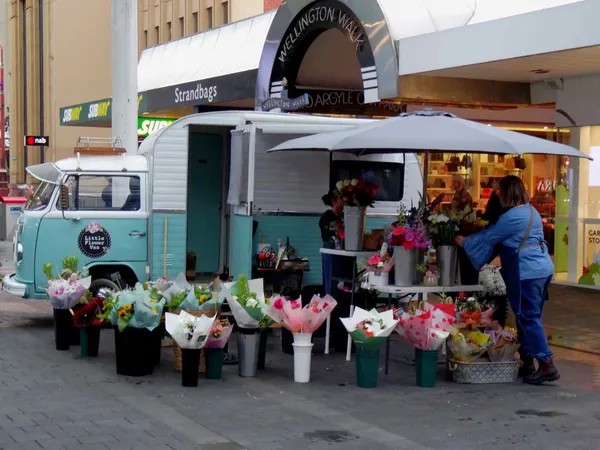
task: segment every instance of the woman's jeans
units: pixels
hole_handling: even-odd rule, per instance
[[[551,360],[553,356],[548,344],[546,335],[541,318],[545,301],[548,299],[548,287],[552,277],[527,280],[521,280],[521,314],[516,315],[517,327],[521,348],[519,353],[536,358],[539,362],[547,362]],[[519,311],[518,305],[511,305],[514,311]]]

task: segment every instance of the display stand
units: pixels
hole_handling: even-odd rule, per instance
[[[384,294],[388,294],[388,308],[393,300],[393,296],[399,297],[399,302],[406,303],[416,296],[418,301],[422,301],[426,300],[428,294],[444,294],[464,292],[479,292],[483,290],[483,285],[460,285],[438,286],[424,286],[418,285],[402,287],[391,285],[386,286],[367,286],[367,289],[377,291]],[[390,341],[389,336],[386,343],[385,374],[387,375],[389,371]],[[446,349],[444,345],[441,350],[445,355]]]
[[[331,276],[332,272],[332,260],[329,261],[329,272],[330,276],[328,280],[325,280],[325,289],[327,294],[330,295],[332,291],[332,282],[346,282],[351,283],[352,289],[351,293],[350,316],[352,316],[354,309],[354,300],[356,287],[357,269],[356,260],[359,258],[367,258],[373,255],[373,251],[350,251],[335,249],[320,248],[320,253],[329,255],[349,258],[353,259],[352,279],[339,278]],[[329,353],[330,332],[331,318],[328,316],[326,324],[325,354]],[[352,340],[348,335],[346,358],[347,362],[351,360],[351,350]]]

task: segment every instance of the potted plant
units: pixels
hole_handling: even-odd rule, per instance
[[[358,251],[362,250],[366,216],[366,207],[373,207],[378,186],[372,183],[365,183],[356,179],[339,181],[336,185],[336,189],[339,195],[344,201],[344,246],[345,250],[354,251]]]
[[[62,262],[62,269],[58,276],[54,276],[52,263],[48,263],[43,266],[43,271],[48,280],[47,292],[49,300],[52,305],[54,310],[55,342],[57,350],[69,350],[73,333],[73,320],[71,311],[80,301],[84,296],[91,283],[91,277],[78,272],[78,257],[66,257]]]
[[[82,357],[96,357],[98,354],[101,327],[105,320],[98,317],[102,311],[104,303],[104,299],[100,297],[96,297],[88,300],[79,308],[74,311],[73,316],[73,324],[79,329],[80,337],[80,351]]]
[[[388,252],[388,248],[385,242],[379,253],[370,257],[367,261],[367,279],[369,286],[385,286],[389,285],[389,273],[394,264]]]

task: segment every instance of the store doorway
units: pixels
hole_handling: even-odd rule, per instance
[[[187,255],[195,255],[195,272],[198,276],[219,274],[222,270],[222,249],[224,217],[223,211],[224,183],[224,170],[226,159],[224,154],[225,142],[225,136],[219,133],[201,132],[191,131],[189,138],[188,170],[187,215]],[[194,271],[194,267],[187,267],[188,274]],[[193,257],[187,259],[193,261]]]

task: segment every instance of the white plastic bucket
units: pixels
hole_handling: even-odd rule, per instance
[[[294,351],[294,381],[297,383],[308,383],[310,380],[311,363],[312,349],[313,345],[312,343],[306,344],[301,344],[293,343]]]
[[[385,286],[389,285],[389,272],[383,272],[379,273],[373,272],[369,272],[368,275],[368,282],[370,286]]]

